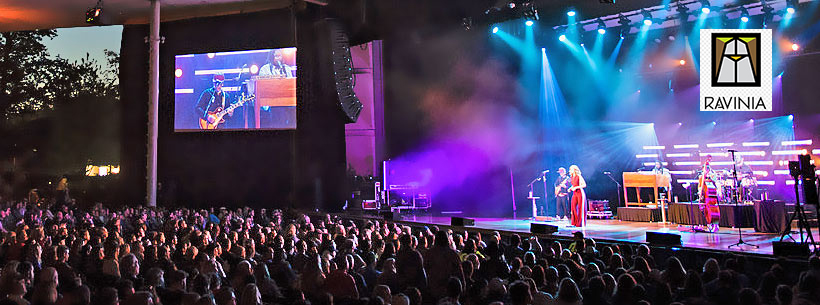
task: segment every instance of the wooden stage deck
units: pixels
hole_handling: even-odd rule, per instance
[[[749,254],[772,255],[772,241],[780,241],[780,234],[755,232],[753,228],[742,228],[743,241],[760,247],[746,246],[727,248],[738,241],[738,230],[734,228],[721,228],[717,233],[692,232],[690,226],[670,224],[613,220],[588,220],[586,228],[571,227],[568,220],[538,221],[528,219],[482,218],[473,218],[475,222],[473,229],[492,230],[530,234],[530,223],[535,222],[551,224],[560,227],[557,236],[570,238],[575,231],[583,231],[586,237],[590,237],[600,241],[612,241],[641,243],[647,241],[645,232],[650,231],[680,234],[684,248],[694,248],[713,251],[728,251],[741,252]],[[400,223],[416,225],[434,225],[450,227],[450,217],[417,215],[402,215]],[[820,241],[816,226],[812,231],[816,241]],[[795,233],[793,237],[799,240],[799,235]],[[787,237],[784,241],[791,241]]]

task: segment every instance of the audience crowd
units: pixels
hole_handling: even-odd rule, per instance
[[[708,258],[702,266],[685,266],[674,255],[660,261],[647,245],[614,244],[598,245],[578,232],[571,242],[465,230],[450,231],[433,227],[410,227],[374,220],[347,220],[328,215],[312,216],[289,211],[242,208],[201,210],[130,207],[113,210],[99,204],[87,211],[62,205],[48,209],[19,203],[5,206],[0,211],[0,231],[0,305],[116,305],[179,305],[339,304],[396,305],[447,304],[451,305],[596,304],[673,304],[758,305],[817,304],[820,299],[820,259],[812,256],[800,276],[786,272],[782,263],[775,263],[763,274],[746,273],[746,257],[733,255],[720,261]]]

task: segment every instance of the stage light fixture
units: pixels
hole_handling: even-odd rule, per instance
[[[466,30],[468,31],[471,30],[473,25],[472,18],[468,17],[466,17],[462,19],[462,27]]]
[[[751,123],[754,123],[754,119],[749,119],[750,124]]]
[[[492,28],[492,33],[494,34],[498,32],[499,30],[499,29],[497,26]]]
[[[252,64],[250,68],[250,72],[253,74],[257,74],[259,71],[259,66],[255,64]]]
[[[653,23],[652,17],[651,13],[645,10],[642,10],[641,14],[644,18],[643,21],[644,25],[649,26],[651,26]]]
[[[566,12],[567,16],[572,17],[576,16],[576,11],[574,10],[570,10]]]
[[[789,120],[793,120],[794,118],[794,116],[790,114],[788,117]]]
[[[525,20],[525,25],[529,27],[533,25],[535,23],[531,20],[527,20],[526,22]]]
[[[749,16],[750,16],[748,11],[745,7],[741,7],[740,9],[741,15],[740,20],[745,23],[749,21]]]
[[[767,28],[768,24],[773,21],[774,14],[774,10],[771,6],[764,2],[764,3],[761,9],[763,17],[762,26],[763,28]]]
[[[85,15],[86,19],[86,23],[91,24],[100,24],[100,18],[102,15],[102,0],[98,0],[94,7],[93,7],[88,10],[87,11]]]
[[[568,39],[567,38],[565,34],[561,34],[559,37],[559,41],[564,42]]]
[[[607,27],[604,21],[599,18],[597,28],[598,34],[602,35],[606,33],[606,29]]]
[[[796,10],[797,0],[786,0],[786,13],[789,14],[794,14]]]
[[[533,2],[527,2],[522,4],[523,9],[522,10],[522,14],[524,18],[524,19],[531,20],[539,20],[539,16],[538,11]]]
[[[682,22],[687,22],[690,14],[687,6],[679,3],[677,4],[676,11],[677,11]]]
[[[701,12],[704,14],[709,14],[711,11],[711,4],[709,0],[700,0],[701,6]]]
[[[174,71],[175,77],[179,78],[182,77],[183,73],[182,69],[178,68]]]
[[[631,23],[630,19],[626,17],[619,13],[619,17],[618,22],[620,27],[619,32],[620,39],[624,39],[626,35],[630,34],[631,27]]]
[[[684,59],[680,59],[679,62],[680,65],[683,66],[687,63],[686,62]]]
[[[716,120],[715,122],[714,120],[712,123],[713,126],[717,124]]]
[[[513,2],[510,2],[509,1],[508,6],[510,9],[514,9],[516,6],[517,5]]]
[[[793,43],[791,46],[792,51],[798,51],[800,47],[797,43]]]

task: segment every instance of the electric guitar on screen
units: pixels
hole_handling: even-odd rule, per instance
[[[215,129],[221,124],[225,122],[224,116],[235,109],[241,106],[246,102],[255,99],[255,95],[251,95],[246,97],[242,98],[237,102],[232,104],[224,109],[218,108],[214,111],[209,111],[205,117],[199,119],[199,123],[200,129],[206,130],[210,130]]]

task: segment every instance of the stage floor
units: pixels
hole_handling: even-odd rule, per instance
[[[692,232],[690,226],[670,224],[613,220],[603,220],[589,219],[585,228],[570,227],[568,220],[538,221],[527,219],[481,218],[472,218],[476,222],[474,228],[512,232],[529,233],[531,222],[545,223],[559,227],[558,236],[571,237],[573,232],[578,231],[584,232],[585,236],[602,241],[646,242],[646,236],[645,231],[650,231],[680,234],[683,247],[723,251],[730,251],[768,255],[772,255],[772,241],[780,241],[780,233],[756,233],[753,228],[742,228],[743,240],[748,243],[759,246],[759,249],[746,245],[739,247],[727,248],[738,241],[738,230],[731,228],[720,228],[718,233]],[[402,215],[402,222],[414,224],[428,224],[450,226],[450,217]],[[813,231],[815,240],[820,241],[816,227]],[[794,238],[799,240],[799,235],[795,233]],[[787,238],[783,241],[791,241]]]

